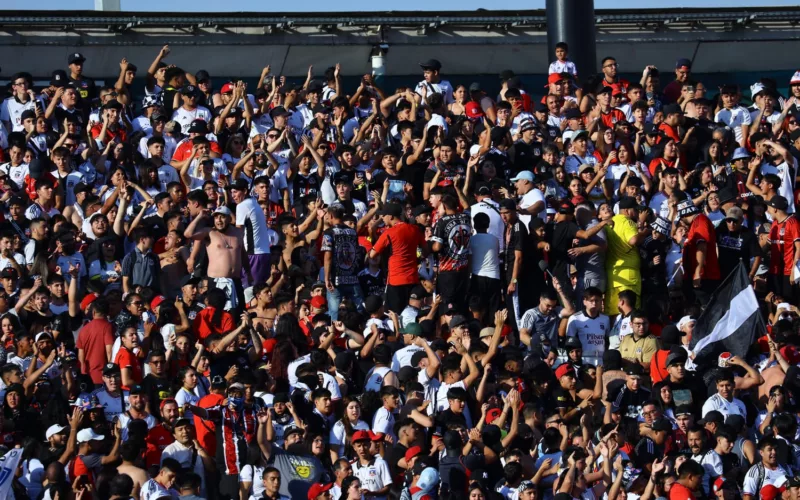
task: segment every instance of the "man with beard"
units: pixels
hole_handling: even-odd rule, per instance
[[[148,467],[152,465],[161,463],[161,457],[162,453],[166,447],[174,442],[174,427],[180,415],[177,402],[173,398],[168,398],[161,401],[160,408],[161,423],[150,429],[146,438],[146,442],[154,448],[148,452],[147,461]]]
[[[137,384],[130,387],[128,400],[129,404],[128,410],[118,416],[119,423],[122,429],[122,440],[127,442],[128,436],[128,424],[134,420],[141,420],[146,422],[148,430],[156,427],[157,421],[154,416],[149,413],[146,408],[147,404],[147,397],[146,392],[143,386]]]
[[[687,435],[688,446],[692,454],[691,459],[700,465],[708,450],[706,443],[706,430],[701,427],[695,427],[690,429]],[[708,471],[704,469],[701,485],[704,492],[708,493],[709,485],[709,478]]]
[[[225,291],[228,301],[225,309],[232,309],[244,306],[244,301],[241,277],[243,268],[243,262],[246,257],[243,236],[243,230],[232,225],[231,220],[232,212],[225,206],[216,209],[213,213],[213,227],[199,227],[207,219],[206,211],[200,212],[189,225],[184,233],[185,238],[204,242],[208,259],[207,277],[212,278],[215,287]],[[249,266],[244,266],[245,274],[252,280]]]

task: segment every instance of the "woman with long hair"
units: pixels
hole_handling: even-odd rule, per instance
[[[460,116],[465,114],[465,105],[469,102],[470,98],[468,90],[465,85],[458,85],[453,92],[454,102],[448,105],[448,109],[453,116]]]
[[[244,137],[240,134],[232,134],[226,143],[222,159],[228,168],[229,171],[232,171],[243,155],[244,150],[247,143]]]
[[[147,193],[154,197],[161,192],[161,183],[158,176],[158,168],[152,161],[146,161],[140,169],[140,185]]]
[[[315,431],[311,431],[306,434],[303,441],[308,455],[313,456],[319,460],[323,466],[324,470],[328,473],[329,477],[333,476],[332,472],[333,468],[333,459],[332,454],[326,441],[326,437]]]
[[[660,404],[664,415],[673,424],[673,428],[677,427],[676,418],[674,413],[675,405],[672,388],[666,380],[653,385],[652,389],[652,393]]]
[[[331,429],[329,439],[332,454],[336,453],[336,458],[353,455],[353,450],[351,444],[351,439],[354,432],[358,430],[370,430],[369,424],[360,419],[361,415],[361,403],[355,398],[347,396],[342,399],[344,411],[341,419],[337,421]]]
[[[186,402],[196,406],[200,399],[208,393],[205,388],[198,380],[198,375],[194,367],[189,366],[180,369],[177,376],[177,380],[181,385],[175,395],[175,400],[178,404],[178,408],[183,408]],[[191,412],[187,411],[185,416],[192,418]]]
[[[599,130],[595,142],[595,147],[593,155],[597,160],[597,164],[600,165],[604,163],[609,164],[617,163],[616,154],[616,147],[614,130],[612,127]]]

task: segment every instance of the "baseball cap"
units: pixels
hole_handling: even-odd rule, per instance
[[[82,300],[80,304],[80,309],[84,310],[90,306],[98,297],[99,299],[99,295],[94,293],[90,293],[85,296]]]
[[[534,175],[531,171],[523,170],[525,171],[520,171],[516,176],[510,179],[513,182],[520,180],[524,180],[530,182],[534,182]]]
[[[351,439],[351,442],[355,443],[354,442],[366,440],[371,440],[370,435],[368,431],[362,430],[357,430],[353,435]]]
[[[412,446],[406,450],[404,457],[406,461],[407,462],[408,462],[413,458],[422,453],[422,448],[419,446]]]
[[[327,300],[322,296],[317,296],[313,297],[310,302],[311,307],[314,308],[319,309],[323,308],[327,306]]]
[[[63,70],[56,70],[51,74],[51,78],[50,85],[59,88],[67,86],[68,78],[66,72]]]
[[[230,188],[233,189],[241,191],[246,191],[250,188],[249,187],[248,181],[242,178],[237,178],[232,184],[231,182]]]
[[[479,82],[472,82],[469,87],[469,92],[478,92],[482,90],[482,88]]]
[[[790,85],[800,84],[800,71],[796,71],[793,75],[790,80]]]
[[[146,392],[143,386],[139,384],[132,384],[129,390],[129,394],[132,395],[142,395],[146,394]]]
[[[219,207],[214,211],[212,215],[220,214],[228,216],[231,216],[232,214],[231,210],[227,207],[226,206],[222,206],[220,207]]]
[[[585,171],[589,170],[593,172],[594,172],[594,167],[590,164],[586,163],[582,163],[578,170],[579,175],[584,173]]]
[[[621,200],[618,203],[619,209],[630,209],[638,207],[638,203],[634,197],[625,196],[619,199]]]
[[[678,104],[670,104],[663,107],[663,112],[664,116],[666,116],[672,114],[683,114],[683,111]]]
[[[527,491],[536,489],[536,486],[532,481],[528,480],[523,480],[520,484],[517,489],[517,493],[520,494]]]
[[[639,364],[632,364],[627,365],[624,370],[624,373],[629,376],[634,376],[643,377],[644,373],[643,367]]]
[[[49,332],[43,331],[36,334],[35,338],[35,342],[37,342],[43,339],[44,338],[50,338],[48,339],[53,340],[52,336]]]
[[[677,327],[681,331],[685,325],[686,327],[689,323],[694,322],[696,323],[696,318],[692,317],[694,316],[687,315],[681,318],[678,322]]]
[[[568,108],[564,113],[564,118],[567,119],[580,119],[582,115],[581,114],[580,110],[576,108]]]
[[[86,58],[80,53],[75,52],[77,53],[73,53],[68,56],[68,64],[78,63],[82,63],[85,62]]]
[[[491,327],[485,327],[481,329],[479,334],[479,338],[484,338],[493,336],[495,328]]]
[[[234,89],[234,87],[232,83],[231,82],[227,82],[221,87],[220,92],[222,94],[232,93]]]
[[[695,413],[690,405],[685,404],[683,405],[679,405],[675,408],[674,413],[676,417],[682,415],[692,415]]]
[[[290,114],[286,109],[284,106],[275,106],[269,113],[271,118],[275,118],[277,116],[286,116]]]
[[[465,104],[465,113],[468,118],[472,119],[476,119],[484,116],[484,113],[479,103],[472,101]]]
[[[424,69],[440,70],[442,65],[441,65],[440,61],[439,61],[435,59],[429,59],[429,60],[419,63],[420,66]]]
[[[307,495],[308,500],[314,500],[320,495],[325,492],[330,490],[333,486],[333,483],[324,484],[320,483],[314,483],[309,489]]]
[[[737,206],[735,206],[728,209],[726,213],[726,219],[732,219],[737,220],[741,222],[744,218],[744,213],[742,209]]]
[[[582,344],[580,340],[577,336],[571,336],[566,339],[564,346],[566,351],[569,351],[575,349],[582,349]]]
[[[67,426],[63,426],[56,424],[54,424],[49,427],[46,432],[46,439],[49,440],[49,438],[66,430],[70,428]]]
[[[187,275],[182,279],[180,284],[181,288],[188,285],[196,285],[199,283],[200,279],[191,275]]]
[[[751,155],[746,148],[741,148],[741,147],[735,149],[730,161],[734,161],[740,159],[744,159],[749,158],[752,156]]]
[[[575,377],[575,371],[571,364],[566,363],[559,366],[555,371],[556,378],[559,379],[564,376],[568,375],[574,377]]]
[[[502,70],[499,75],[500,80],[508,80],[514,77],[515,76],[515,72],[513,70],[507,69],[506,70]]]
[[[188,96],[195,95],[198,93],[197,88],[193,85],[186,85],[180,91],[182,95],[186,95]]]
[[[192,133],[207,134],[208,130],[206,121],[201,119],[197,119],[192,121],[188,129],[188,133]]]
[[[685,58],[680,58],[676,61],[676,65],[675,68],[678,69],[684,68],[689,69],[691,69],[692,65],[692,63],[689,59]]]
[[[410,294],[410,298],[417,300],[424,299],[430,295],[424,287],[420,285],[415,285],[411,290]]]
[[[109,376],[117,374],[120,374],[120,368],[117,364],[111,363],[107,363],[104,367],[102,371],[102,375],[105,376]]]
[[[291,425],[287,427],[286,427],[284,431],[284,439],[286,439],[290,436],[294,434],[304,434],[304,429],[301,428],[295,425]]]
[[[565,79],[562,75],[561,73],[553,73],[548,76],[548,83],[543,87],[549,87],[550,84],[554,84],[559,82]]]
[[[449,323],[449,327],[451,330],[459,326],[463,325],[467,323],[467,318],[461,315],[454,315],[450,321]]]
[[[588,139],[589,135],[587,131],[585,130],[579,130],[570,138],[573,142],[580,139]]]
[[[666,357],[665,366],[668,367],[677,364],[685,364],[688,358],[688,354],[683,348],[679,346],[675,346]]]
[[[0,278],[18,279],[18,274],[16,270],[16,269],[9,267],[0,271]]]
[[[165,296],[161,295],[158,295],[152,299],[151,304],[150,303],[151,310],[154,310],[159,306],[165,301],[167,300]]]
[[[103,435],[96,432],[91,428],[87,428],[78,432],[77,437],[77,443],[83,443],[91,441],[101,441],[105,438]]]
[[[788,200],[784,197],[780,195],[774,195],[767,203],[767,205],[775,209],[784,211],[788,209]]]

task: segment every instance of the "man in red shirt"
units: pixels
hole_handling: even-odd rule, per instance
[[[691,71],[691,61],[685,58],[677,59],[675,70],[675,80],[671,82],[663,89],[663,93],[668,102],[677,103],[681,95],[681,91],[683,84],[689,80]]]
[[[161,423],[149,430],[146,439],[146,443],[153,446],[148,452],[146,458],[146,464],[148,468],[161,464],[161,456],[164,449],[175,441],[174,434],[174,424],[180,416],[178,405],[174,399],[169,398],[163,400],[160,405]]]
[[[602,61],[602,70],[604,77],[601,85],[614,88],[621,90],[623,94],[627,94],[627,89],[630,84],[630,82],[624,79],[618,77],[618,63],[614,57],[605,57]]]
[[[705,469],[701,464],[688,458],[686,461],[682,463],[678,469],[678,480],[672,485],[669,495],[669,500],[695,500],[694,492],[700,490]]]
[[[681,116],[683,112],[678,104],[671,104],[663,107],[664,120],[659,127],[659,131],[663,132],[668,137],[674,140],[679,145],[681,141],[678,131],[678,124],[679,126]]]
[[[696,301],[704,305],[718,285],[720,277],[716,245],[716,232],[713,224],[707,216],[701,213],[698,207],[694,205],[692,198],[687,198],[679,202],[677,207],[679,220],[687,229],[687,234],[683,250],[684,288],[689,305]]]
[[[378,239],[375,245],[370,251],[369,256],[374,259],[381,253],[388,252],[388,269],[386,299],[387,309],[400,314],[407,305],[411,290],[414,286],[419,284],[417,250],[420,249],[423,257],[428,255],[428,247],[423,233],[416,224],[409,224],[402,220],[403,207],[394,203],[388,203],[377,213],[388,228]]]
[[[193,144],[192,139],[199,136],[205,137],[209,132],[207,122],[201,119],[195,119],[191,124],[188,131],[183,131],[189,135],[177,145],[170,162],[173,167],[180,168],[181,163],[192,154]],[[222,150],[217,142],[213,141],[209,141],[209,147],[210,149],[209,156],[213,158],[222,156]]]
[[[216,456],[216,423],[212,421],[203,419],[195,414],[194,421],[197,439],[203,449],[211,456]],[[213,408],[221,405],[225,398],[227,384],[225,380],[220,374],[212,378],[210,386],[210,393],[202,397],[197,404],[198,407],[206,409]]]
[[[99,385],[103,384],[102,370],[105,364],[111,361],[112,347],[114,343],[113,327],[107,319],[108,313],[108,302],[102,298],[98,298],[91,303],[90,310],[93,319],[80,329],[76,343],[80,368],[82,374],[90,376],[95,384]]]
[[[102,124],[96,124],[91,130],[92,138],[106,145],[116,139],[120,142],[125,142],[127,138],[127,130],[119,125],[120,115],[123,107],[121,103],[115,99],[111,99],[101,107],[103,112]]]
[[[767,203],[767,210],[772,219],[772,223],[769,236],[771,249],[769,275],[771,280],[771,291],[785,299],[792,297],[793,285],[797,278],[792,271],[797,264],[800,257],[800,223],[797,218],[787,213],[789,205],[787,199],[780,195],[775,195]]]
[[[626,118],[623,112],[611,106],[611,98],[614,88],[610,86],[602,85],[598,87],[596,94],[596,99],[601,112],[600,117],[604,127],[613,129],[617,122],[624,121]]]

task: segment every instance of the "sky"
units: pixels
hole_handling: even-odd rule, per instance
[[[544,8],[545,0],[522,2],[516,0],[447,0],[435,2],[419,2],[407,3],[405,10],[396,2],[366,2],[362,0],[349,0],[334,2],[319,0],[309,0],[296,4],[274,3],[279,9],[269,9],[270,2],[262,0],[240,0],[236,2],[221,2],[217,0],[190,0],[194,12],[294,12],[352,11],[421,10],[437,11],[445,13],[449,10],[470,11],[481,9],[504,10],[535,9]],[[692,1],[682,0],[671,2],[643,2],[639,0],[595,0],[595,9],[614,8],[621,9],[630,8],[701,7],[796,6],[797,0],[698,0]],[[94,10],[94,0],[38,0],[34,2],[27,0],[1,0],[0,10],[30,10],[33,5],[37,11],[46,10],[63,10],[68,4],[71,10]],[[138,0],[121,0],[122,10],[132,12],[181,12],[185,10],[188,1]]]

